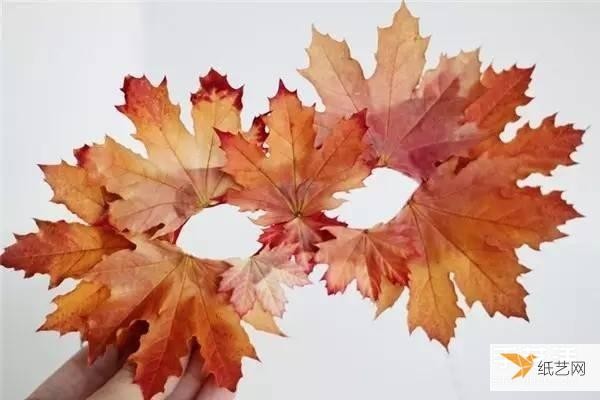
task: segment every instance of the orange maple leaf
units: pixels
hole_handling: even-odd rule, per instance
[[[323,210],[330,210],[341,204],[342,200],[334,198],[333,194],[362,186],[362,182],[370,172],[370,167],[360,159],[367,146],[362,141],[365,129],[363,113],[355,114],[348,119],[342,119],[333,127],[331,133],[317,149],[315,143],[316,133],[314,129],[314,108],[302,106],[295,92],[290,92],[280,83],[278,92],[270,101],[270,113],[264,117],[268,134],[262,147],[239,135],[220,133],[221,145],[227,156],[227,163],[223,170],[232,176],[239,187],[230,189],[226,195],[227,203],[239,206],[242,211],[264,210],[265,214],[259,217],[255,222],[267,227],[260,241],[271,246],[286,245],[297,245],[296,257],[309,268],[315,249],[315,245],[329,236],[320,228],[340,223],[323,215]]]
[[[411,15],[404,3],[395,15],[391,26],[380,29],[375,72],[367,80],[359,63],[351,57],[346,41],[339,42],[313,29],[313,41],[307,50],[310,60],[308,68],[298,71],[314,85],[327,109],[316,118],[320,136],[327,137],[333,124],[339,118],[367,108],[367,124],[369,128],[366,136],[370,146],[367,158],[420,180],[425,179],[433,172],[437,164],[454,155],[466,155],[473,146],[502,130],[507,121],[516,120],[515,108],[531,100],[524,94],[532,69],[513,68],[499,74],[489,68],[480,82],[480,64],[477,51],[462,53],[454,57],[442,56],[437,68],[423,73],[426,50],[429,40],[419,34],[418,19]]]
[[[193,341],[200,343],[200,353],[204,361],[203,368],[204,373],[213,375],[218,385],[234,391],[241,376],[241,360],[244,356],[256,358],[255,351],[240,323],[240,319],[231,306],[227,294],[218,292],[219,275],[229,267],[225,262],[199,259],[185,254],[174,246],[164,241],[139,238],[132,239],[137,247],[119,251],[107,257],[82,277],[83,281],[72,291],[55,299],[58,307],[47,319],[41,330],[53,329],[62,332],[78,330],[89,344],[91,361],[102,354],[108,345],[118,342],[118,335],[127,330],[137,321],[147,321],[148,331],[141,337],[139,349],[129,357],[136,365],[135,381],[140,384],[145,398],[150,398],[156,393],[161,392],[168,377],[182,374],[180,358],[188,355]]]
[[[406,285],[408,281],[409,270],[407,266],[409,259],[416,256],[415,245],[411,242],[414,236],[409,232],[410,228],[405,224],[392,222],[387,224],[380,224],[368,230],[354,229],[343,227],[333,227],[325,228],[337,239],[318,244],[319,250],[316,261],[330,264],[324,277],[329,294],[343,292],[350,282],[356,279],[358,289],[363,296],[377,300],[381,293],[382,281],[386,280],[392,284]]]
[[[108,205],[109,201],[114,200],[114,196],[106,192],[105,188],[100,185],[91,178],[85,169],[78,166],[72,166],[63,161],[57,165],[39,165],[44,173],[46,182],[50,185],[54,192],[51,201],[64,205],[73,213],[89,224],[94,225],[102,224],[107,219]],[[79,154],[75,152],[76,157]]]
[[[37,273],[48,274],[50,278],[50,287],[58,286],[65,278],[80,278],[102,260],[103,256],[111,254],[119,250],[133,247],[132,243],[111,229],[106,227],[89,226],[77,223],[69,223],[64,221],[52,222],[35,220],[40,232],[23,235],[15,235],[17,242],[6,249],[0,257],[0,263],[6,267],[25,271],[25,276],[29,277]]]
[[[201,87],[191,98],[195,135],[189,133],[179,118],[180,108],[170,102],[165,79],[156,88],[145,78],[126,77],[123,89],[127,103],[117,108],[132,120],[136,128],[135,138],[143,142],[149,158],[141,157],[107,136],[105,144],[84,148],[79,155],[80,164],[111,193],[121,197],[110,204],[110,223],[119,229],[141,234],[158,227],[154,234],[155,238],[170,233],[181,227],[190,217],[206,207],[216,204],[231,184],[231,180],[219,170],[224,165],[224,155],[220,149],[215,129],[237,133],[240,129],[241,89],[234,89],[227,83],[226,78],[211,70],[208,75],[200,79]]]
[[[160,241],[135,240],[136,249],[120,251],[106,258],[83,278],[87,282],[101,284],[110,290],[111,295],[87,316],[88,331],[86,337],[89,343],[91,357],[95,357],[102,353],[107,345],[115,341],[117,332],[137,320],[149,321],[148,333],[142,336],[139,350],[130,357],[136,364],[135,380],[141,386],[146,398],[162,390],[169,375],[181,375],[180,358],[189,355],[190,344],[194,339],[198,341],[206,372],[214,375],[217,383],[234,391],[241,376],[241,360],[244,356],[256,358],[255,352],[240,324],[240,320],[229,303],[228,295],[218,293],[218,277],[228,267],[224,262],[198,259],[183,253],[170,244]]]
[[[507,143],[498,140],[490,145],[477,159],[469,160],[455,158],[441,165],[429,179],[420,186],[397,216],[386,224],[361,232],[344,228],[330,229],[337,239],[322,244],[317,259],[331,265],[325,277],[328,286],[335,292],[342,290],[355,278],[363,294],[377,301],[382,286],[381,279],[386,279],[385,285],[409,286],[408,318],[410,331],[420,326],[433,338],[447,346],[454,333],[457,318],[465,315],[458,305],[455,287],[462,291],[468,306],[479,300],[491,317],[497,312],[527,319],[524,300],[527,293],[516,278],[529,270],[519,263],[515,250],[524,244],[536,250],[541,244],[565,236],[556,227],[580,215],[562,199],[559,191],[543,194],[539,188],[517,186],[517,181],[535,173],[549,174],[557,165],[572,165],[570,155],[581,142],[582,131],[574,129],[572,125],[556,126],[553,117],[549,117],[536,129],[524,125],[513,140]],[[349,237],[356,243],[371,243],[382,231],[390,234],[383,235],[386,252],[374,252],[365,245],[350,247]],[[401,257],[409,241],[414,242],[421,257]],[[396,294],[389,299],[389,292],[383,306],[378,305],[378,313],[393,304]],[[398,278],[408,273],[408,283]],[[347,262],[348,250],[354,255]],[[454,274],[454,283],[449,277]]]

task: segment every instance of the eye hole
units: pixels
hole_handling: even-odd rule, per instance
[[[418,186],[417,182],[397,171],[387,168],[377,168],[364,182],[366,187],[353,190],[348,193],[340,193],[335,197],[348,200],[338,208],[325,214],[332,217],[337,216],[351,227],[361,229],[369,228],[378,223],[388,221],[396,215],[406,203]]]
[[[251,255],[259,249],[260,245],[257,241],[262,229],[250,220],[251,213],[240,213],[237,207],[224,204],[216,207],[208,208],[190,218],[183,228],[176,244],[186,252],[199,258],[222,259],[241,257],[245,258]]]

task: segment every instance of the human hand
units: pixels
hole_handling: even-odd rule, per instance
[[[109,348],[103,356],[95,361],[90,367],[87,362],[88,349],[84,347],[69,360],[60,367],[29,396],[27,400],[125,400],[139,400],[143,399],[140,387],[133,382],[133,367],[125,363],[126,357],[120,356],[115,348]],[[165,394],[155,395],[152,400],[233,400],[235,395],[227,390],[216,386],[212,378],[202,373],[202,361],[197,352],[193,351],[191,356],[188,360],[184,360],[184,371],[181,377],[177,378],[172,377],[167,381]]]

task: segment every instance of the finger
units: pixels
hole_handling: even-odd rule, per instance
[[[126,365],[119,371],[91,396],[87,400],[135,400],[142,399],[143,395],[140,386],[134,382],[135,367],[132,365]],[[189,361],[190,357],[181,357],[180,362],[185,372],[181,378],[173,376],[169,377],[165,385],[164,392],[154,396],[153,400],[167,399],[171,400],[173,393],[177,392],[175,399],[192,400],[199,387],[200,383],[195,382],[193,376],[197,377],[201,369],[201,365],[198,366],[196,361]],[[184,384],[180,387],[181,381]]]
[[[117,350],[112,347],[107,350],[104,355],[97,359],[91,366],[87,364],[88,350],[86,346],[77,353],[41,384],[27,399],[30,400],[53,400],[57,399],[66,400],[78,400],[86,398],[100,387],[111,377],[115,374],[124,363],[124,358],[119,356]]]
[[[139,385],[133,383],[133,368],[127,365],[120,370],[101,387],[86,400],[120,400],[124,399],[131,400],[135,400],[144,399]]]
[[[236,394],[224,388],[217,386],[212,377],[209,377],[205,382],[199,392],[193,400],[233,400]]]
[[[134,380],[135,368],[130,365],[126,365],[86,400],[139,400],[143,399],[143,394],[140,386]],[[171,392],[173,388],[177,385],[179,378],[171,375],[167,380],[164,393],[158,393],[151,398],[154,400],[162,400],[167,398],[167,394]]]
[[[206,378],[202,371],[203,362],[198,352],[194,351],[190,357],[186,370],[178,382],[171,394],[167,398],[167,400],[189,400],[193,399],[195,395],[201,388]]]

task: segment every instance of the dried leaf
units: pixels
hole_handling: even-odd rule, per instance
[[[50,275],[50,288],[58,285],[66,278],[80,278],[106,256],[123,249],[132,248],[132,243],[109,228],[83,225],[78,223],[68,223],[64,221],[52,222],[35,220],[40,232],[23,235],[15,235],[17,242],[6,249],[0,257],[0,263],[6,267],[25,271],[25,276],[29,277],[37,273]]]
[[[361,113],[340,121],[334,128],[331,134],[319,148],[315,148],[314,108],[302,106],[295,93],[288,91],[281,83],[278,92],[270,101],[270,113],[265,118],[268,135],[264,143],[268,151],[239,135],[220,134],[222,146],[229,160],[223,170],[233,177],[239,188],[233,188],[226,195],[227,202],[239,206],[242,211],[253,211],[262,210],[266,212],[256,222],[264,226],[270,226],[261,240],[266,243],[269,238],[276,236],[275,241],[267,243],[273,247],[280,243],[298,245],[296,255],[304,255],[310,266],[315,244],[323,240],[319,224],[325,218],[321,211],[336,208],[342,201],[333,197],[335,193],[360,187],[371,169],[359,159],[366,148],[362,140],[365,130],[364,117]]]
[[[465,155],[480,142],[500,133],[507,121],[515,120],[515,107],[526,104],[530,99],[524,95],[532,69],[513,69],[497,74],[489,68],[481,79],[478,51],[462,53],[454,57],[442,56],[437,68],[423,72],[426,48],[430,39],[420,36],[417,18],[413,17],[403,3],[391,26],[379,29],[375,72],[369,79],[365,78],[359,63],[352,58],[346,42],[339,42],[314,30],[312,42],[307,51],[310,61],[309,67],[300,71],[316,88],[326,107],[325,112],[316,118],[321,138],[328,136],[332,125],[337,119],[367,108],[368,140],[370,148],[367,158],[420,180],[427,179],[438,164],[455,155]]]
[[[126,77],[123,89],[127,103],[117,108],[133,121],[136,128],[135,138],[143,143],[148,154],[147,159],[127,149],[108,137],[103,145],[94,145],[81,154],[80,161],[93,177],[101,182],[111,192],[121,196],[110,205],[110,222],[120,230],[142,233],[158,227],[154,234],[155,238],[175,231],[190,217],[206,207],[216,204],[232,183],[219,169],[225,161],[214,129],[237,133],[240,127],[241,89],[232,89],[224,77],[212,70],[206,77],[200,79],[201,89],[192,95],[194,128],[195,135],[189,133],[179,118],[180,108],[170,102],[165,79],[156,88],[145,78]]]
[[[273,316],[282,317],[287,300],[283,291],[283,285],[290,287],[306,285],[310,283],[303,267],[291,260],[296,246],[286,246],[272,249],[266,247],[259,253],[247,259],[231,259],[227,261],[232,266],[223,273],[220,287],[221,291],[232,291],[231,301],[240,316],[244,316],[259,303],[262,308]]]
[[[165,242],[136,239],[136,249],[117,252],[100,263],[84,277],[86,282],[103,285],[110,290],[110,296],[87,316],[87,338],[92,359],[103,353],[107,345],[114,343],[118,332],[138,320],[148,321],[148,332],[141,338],[139,350],[131,356],[131,360],[137,365],[135,379],[148,399],[162,390],[168,376],[181,374],[180,358],[188,355],[191,343],[196,339],[200,345],[200,352],[205,361],[204,372],[214,375],[217,384],[234,391],[241,376],[241,358],[246,357],[256,358],[255,352],[240,324],[240,320],[225,294],[218,293],[218,277],[227,266],[223,262],[200,259],[184,254],[175,247]]]

